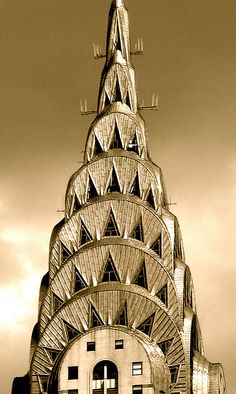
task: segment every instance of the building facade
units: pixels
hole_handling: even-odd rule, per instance
[[[29,373],[23,378],[15,378],[11,394],[227,394],[223,370],[220,364],[209,362],[204,355],[201,333],[197,315],[193,285],[190,269],[185,262],[181,234],[177,218],[169,211],[161,169],[152,162],[150,157],[144,120],[140,114],[135,83],[135,73],[131,61],[128,14],[123,0],[113,0],[109,15],[105,66],[102,72],[96,117],[89,130],[85,148],[84,165],[74,173],[68,183],[65,202],[65,217],[54,229],[51,236],[48,273],[43,277],[40,290],[38,321],[32,333]]]

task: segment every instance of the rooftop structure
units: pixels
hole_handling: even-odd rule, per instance
[[[29,373],[24,377],[14,379],[12,394],[197,394],[226,394],[226,390],[223,370],[220,364],[208,362],[204,354],[201,333],[197,315],[192,276],[185,260],[181,234],[177,218],[169,211],[161,169],[151,161],[144,121],[140,113],[135,83],[135,74],[131,59],[128,13],[123,0],[113,0],[110,8],[107,38],[106,59],[101,78],[98,100],[97,115],[90,127],[85,147],[84,164],[71,177],[67,187],[65,203],[65,217],[53,230],[50,243],[49,270],[43,278],[40,291],[38,320],[32,335]]]

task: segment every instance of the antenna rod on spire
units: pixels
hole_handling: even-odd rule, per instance
[[[158,96],[155,96],[155,92],[154,94],[153,92],[151,105],[149,105],[145,106],[144,104],[144,100],[142,101],[142,105],[137,108],[140,110],[158,110],[159,106],[158,101]]]

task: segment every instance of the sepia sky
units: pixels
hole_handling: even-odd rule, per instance
[[[103,60],[93,60],[92,43],[100,43],[104,50],[108,12],[111,0],[0,0],[0,147],[0,300],[0,393],[9,394],[13,377],[27,373],[31,331],[37,319],[38,291],[42,275],[47,271],[49,238],[53,227],[63,216],[56,211],[63,209],[64,194],[69,177],[81,164],[87,131],[93,118],[80,116],[80,98],[87,98],[89,109],[95,109]],[[236,393],[236,305],[236,154],[236,0],[125,0],[129,11],[132,44],[141,36],[144,42],[144,55],[132,58],[136,71],[139,99],[150,104],[153,91],[159,96],[159,111],[143,112],[148,131],[152,160],[162,168],[169,199],[178,204],[170,208],[178,217],[182,231],[187,262],[191,269],[195,286],[198,310],[205,348],[206,357],[212,362],[222,362],[225,370],[229,394]]]

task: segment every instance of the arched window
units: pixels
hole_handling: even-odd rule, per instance
[[[118,394],[118,371],[116,365],[112,362],[108,360],[105,360],[100,362],[94,367],[93,374],[93,384],[92,386],[93,390],[93,394]]]

